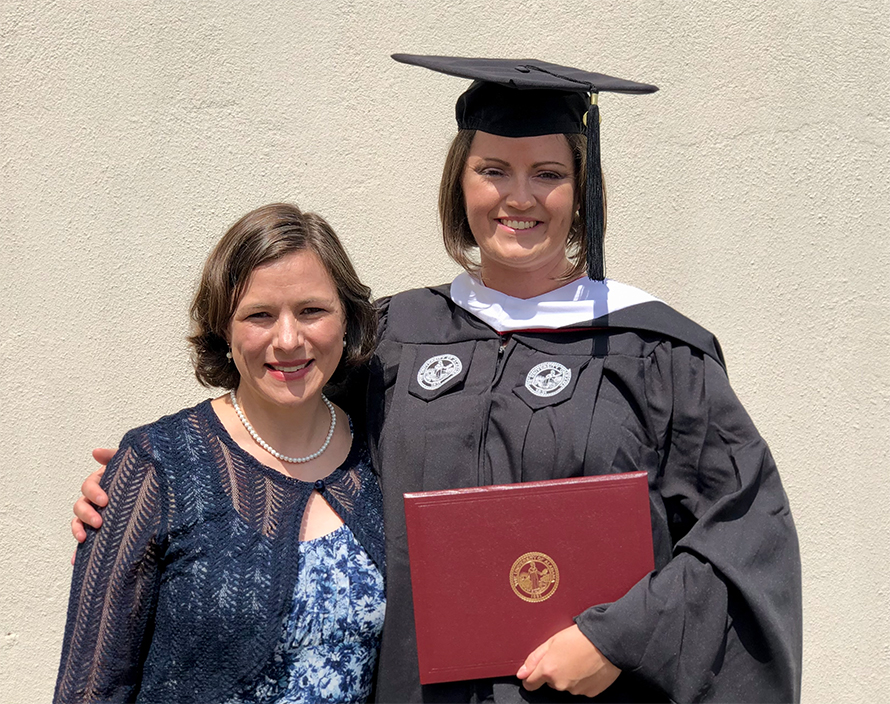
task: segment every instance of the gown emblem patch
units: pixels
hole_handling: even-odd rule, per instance
[[[462,370],[462,363],[457,356],[450,354],[441,354],[432,357],[422,364],[418,372],[417,377],[418,384],[425,389],[430,390],[438,389],[450,380],[460,374]]]
[[[518,558],[513,565],[510,572],[510,584],[515,594],[522,600],[534,603],[543,601],[551,597],[559,586],[559,571],[556,564],[550,556],[540,552],[528,552]]]
[[[558,362],[544,362],[533,367],[526,376],[525,387],[533,394],[540,397],[549,397],[557,394],[564,389],[571,382],[571,370]]]

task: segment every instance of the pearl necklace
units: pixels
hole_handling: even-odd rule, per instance
[[[230,397],[235,411],[245,428],[256,442],[270,454],[282,461],[289,463],[306,463],[320,456],[328,447],[333,435],[336,425],[336,413],[333,405],[323,394],[321,398],[330,412],[331,418],[331,423],[325,441],[319,450],[314,453],[302,458],[295,458],[287,456],[275,450],[259,436],[247,419],[239,405],[236,398],[235,390],[230,390]]]

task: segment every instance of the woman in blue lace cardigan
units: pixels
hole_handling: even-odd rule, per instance
[[[228,231],[208,258],[192,307],[195,374],[204,385],[226,389],[227,393],[127,433],[101,482],[110,499],[101,531],[91,531],[77,552],[55,702],[137,701],[176,702],[365,701],[370,694],[384,614],[381,497],[361,431],[354,434],[349,416],[322,394],[325,385],[368,358],[375,344],[376,313],[339,240],[323,218],[280,203],[249,212]]]

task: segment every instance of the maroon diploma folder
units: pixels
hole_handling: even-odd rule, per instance
[[[420,676],[422,684],[512,675],[536,647],[561,630],[573,624],[573,617],[593,605],[617,600],[654,568],[647,477],[645,471],[625,474],[404,494]]]

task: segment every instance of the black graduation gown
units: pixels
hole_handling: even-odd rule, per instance
[[[711,334],[659,301],[642,303],[569,330],[499,334],[451,301],[447,286],[404,292],[383,303],[381,340],[371,365],[369,426],[373,454],[381,475],[387,548],[387,612],[379,664],[377,699],[382,702],[478,701],[493,696],[496,701],[579,701],[548,687],[525,693],[516,679],[419,685],[402,494],[408,492],[643,470],[648,472],[656,570],[637,584],[619,602],[592,606],[575,618],[580,629],[623,673],[596,701],[649,701],[787,702],[799,700],[801,665],[801,604],[799,547],[787,499],[769,450],[729,386],[719,345]],[[570,383],[552,397],[532,394],[524,383],[531,369],[542,362],[557,362],[572,371]],[[446,353],[460,359],[461,372],[434,390],[420,385],[417,374],[428,359]]]

